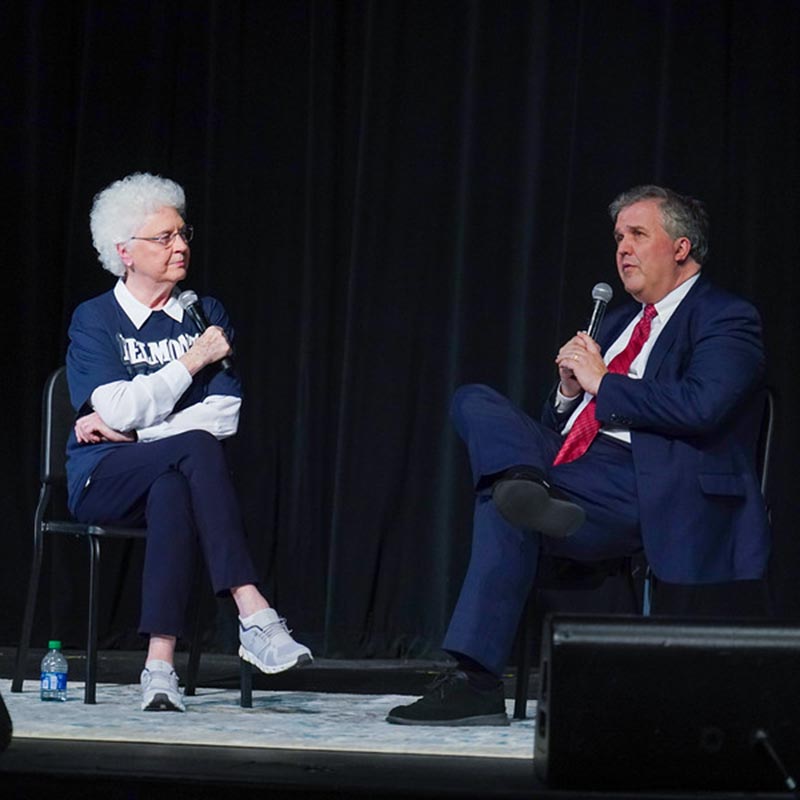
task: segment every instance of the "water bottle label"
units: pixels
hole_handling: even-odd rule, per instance
[[[67,673],[43,672],[41,674],[41,691],[65,691],[67,687]]]

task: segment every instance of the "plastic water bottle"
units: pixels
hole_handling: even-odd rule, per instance
[[[67,685],[68,663],[61,650],[61,641],[51,640],[48,644],[49,650],[42,659],[41,666],[40,696],[42,700],[67,701]]]

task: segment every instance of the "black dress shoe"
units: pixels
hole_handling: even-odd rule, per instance
[[[424,696],[412,704],[393,708],[386,717],[387,721],[396,724],[428,726],[508,726],[509,720],[506,712],[503,686],[500,681],[495,688],[483,691],[472,687],[461,670],[452,670],[441,674],[428,686]]]
[[[576,532],[585,521],[585,512],[583,508],[570,500],[566,496],[531,469],[523,469],[508,472],[495,483],[493,489],[493,500],[498,510],[505,520],[515,527],[527,530],[534,530],[555,538],[564,538]]]

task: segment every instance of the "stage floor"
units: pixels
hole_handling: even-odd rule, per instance
[[[26,681],[22,693],[10,693],[10,680],[1,680],[0,690],[13,721],[16,738],[187,745],[238,747],[295,751],[323,750],[350,753],[384,753],[531,760],[533,751],[534,719],[515,720],[507,727],[439,728],[387,724],[385,716],[393,706],[413,702],[415,696],[283,691],[255,691],[251,708],[240,707],[238,690],[200,687],[195,696],[185,698],[186,713],[147,713],[140,711],[141,695],[138,684],[98,684],[95,704],[83,704],[83,684],[73,684],[67,703],[42,703],[38,696],[38,681]],[[508,713],[512,714],[512,701],[508,699]]]
[[[515,722],[507,728],[421,728],[389,725],[382,719],[391,704],[418,695],[442,662],[317,662],[310,667],[270,677],[254,674],[253,709],[238,707],[238,660],[235,656],[209,655],[202,657],[198,695],[187,699],[186,714],[147,714],[138,710],[138,677],[144,653],[102,652],[99,667],[98,705],[88,707],[81,702],[82,657],[70,656],[72,699],[64,704],[44,704],[38,700],[35,681],[41,652],[32,653],[27,668],[26,692],[12,695],[9,690],[14,650],[0,648],[0,689],[16,730],[10,746],[0,757],[0,781],[4,797],[36,800],[57,793],[59,800],[102,798],[133,800],[239,798],[256,790],[272,800],[302,796],[317,798],[571,798],[583,797],[664,800],[696,796],[712,800],[745,797],[741,793],[569,792],[546,789],[533,774],[533,720]],[[507,698],[513,693],[513,675],[507,676]],[[762,794],[766,798],[790,797],[786,794]]]
[[[14,787],[16,797],[40,797],[57,787],[60,796],[145,798],[185,796],[195,798],[241,795],[242,788],[258,785],[272,798],[302,793],[314,796],[422,797],[427,796],[529,798],[535,784],[532,766],[533,722],[530,718],[505,728],[441,729],[389,725],[383,718],[391,706],[414,698],[446,663],[421,661],[316,661],[312,666],[273,677],[254,673],[253,709],[239,708],[239,661],[235,656],[207,654],[201,659],[198,695],[186,699],[186,714],[147,714],[138,710],[138,679],[143,652],[102,651],[99,661],[98,705],[86,706],[82,701],[83,657],[67,652],[70,667],[70,700],[63,704],[42,704],[35,689],[41,651],[30,653],[23,694],[10,694],[14,649],[0,649],[0,688],[16,730],[11,746],[0,758],[0,785]],[[178,674],[185,673],[185,654],[178,654]],[[508,695],[513,691],[513,677],[509,676]]]

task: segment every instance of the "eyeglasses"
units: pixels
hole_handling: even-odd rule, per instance
[[[188,243],[192,240],[194,231],[192,225],[184,225],[183,227],[170,233],[163,233],[157,236],[151,237],[139,237],[133,236],[128,240],[138,240],[154,242],[165,248],[172,245],[176,237],[180,235],[184,242]]]

